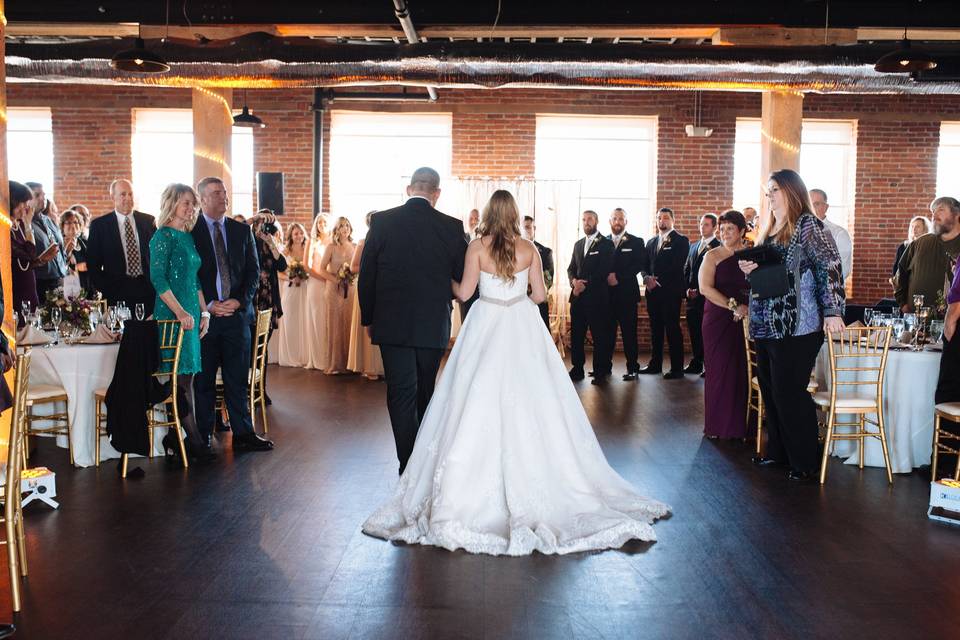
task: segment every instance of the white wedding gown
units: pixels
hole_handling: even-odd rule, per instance
[[[668,505],[643,497],[608,465],[564,365],[534,303],[526,296],[528,270],[523,270],[511,284],[482,271],[479,282],[481,299],[473,304],[441,376],[420,427],[413,453],[391,499],[364,522],[363,531],[375,537],[494,555],[561,554],[597,549],[619,548],[630,539],[657,540],[651,523],[670,512]]]

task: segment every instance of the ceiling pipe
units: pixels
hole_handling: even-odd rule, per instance
[[[405,0],[393,0],[395,14],[399,21],[409,44],[419,44],[420,41],[409,14],[409,10]],[[435,87],[427,85],[426,89],[431,101],[435,101],[439,98]]]

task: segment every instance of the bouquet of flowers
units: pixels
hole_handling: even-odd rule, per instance
[[[41,319],[44,324],[52,323],[52,310],[57,307],[60,311],[61,323],[69,327],[73,327],[81,331],[88,331],[90,324],[89,320],[92,307],[91,301],[85,298],[85,293],[82,289],[79,296],[64,297],[62,287],[46,292],[46,297],[41,309]]]
[[[357,275],[351,271],[349,263],[344,262],[337,272],[337,276],[338,280],[337,285],[344,298],[347,298],[349,290],[349,286],[356,280]]]
[[[309,277],[308,273],[302,262],[298,261],[294,261],[287,271],[288,286],[295,286],[299,287],[302,283],[307,281]]]

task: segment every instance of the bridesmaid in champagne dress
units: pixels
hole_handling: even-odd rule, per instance
[[[352,226],[347,218],[342,216],[337,219],[331,235],[332,241],[325,249],[319,269],[321,275],[327,280],[325,294],[327,359],[324,373],[334,375],[346,372],[349,349],[353,307],[356,294],[355,277],[349,268],[356,247],[352,241]],[[345,271],[348,277],[340,278],[338,274]]]
[[[744,439],[747,435],[747,398],[748,388],[745,347],[742,322],[747,317],[750,287],[736,260],[732,258],[734,252],[746,247],[746,222],[741,212],[730,210],[719,217],[719,229],[722,245],[706,253],[699,275],[700,293],[706,297],[702,330],[705,353],[705,435],[709,438]]]
[[[349,370],[359,373],[370,380],[376,380],[384,375],[383,365],[379,347],[373,344],[365,328],[361,326],[361,318],[358,295],[354,297],[350,343],[347,366]],[[359,267],[365,240],[360,240],[357,244],[350,267],[352,272],[359,273]],[[377,211],[371,211],[366,216],[366,225],[369,229],[372,214]]]
[[[280,321],[278,337],[280,366],[302,367],[306,365],[308,359],[307,338],[307,282],[290,277],[291,272],[305,267],[308,245],[305,227],[298,223],[292,223],[288,231],[284,251],[288,264],[287,272],[281,274],[281,297],[284,313]]]
[[[325,293],[327,281],[322,274],[320,266],[326,246],[330,243],[330,235],[327,231],[327,214],[317,214],[312,229],[310,247],[308,253],[307,270],[309,277],[306,287],[306,309],[304,325],[304,339],[302,349],[306,352],[306,368],[322,370],[326,369],[328,359],[327,352],[327,319]]]

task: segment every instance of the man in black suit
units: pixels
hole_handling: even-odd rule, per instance
[[[585,236],[575,243],[568,270],[568,275],[572,289],[571,296],[571,379],[575,381],[584,379],[584,341],[588,327],[594,340],[593,365],[594,377],[591,384],[599,385],[605,383],[612,371],[612,359],[608,337],[611,321],[610,314],[608,276],[613,272],[614,246],[610,240],[597,231],[598,217],[595,211],[587,210],[582,213],[582,225]]]
[[[610,239],[614,246],[614,256],[613,271],[608,277],[612,321],[608,337],[609,353],[613,351],[618,324],[620,329],[626,360],[626,373],[623,377],[624,381],[636,380],[639,371],[637,333],[637,309],[640,297],[638,274],[648,269],[647,253],[643,238],[626,233],[627,217],[625,209],[617,208],[612,212],[610,219],[611,234]]]
[[[479,237],[477,234],[480,220],[480,214],[479,210],[474,208],[469,212],[467,224],[468,231],[464,231],[464,240],[468,245],[473,240]],[[468,313],[473,303],[479,299],[479,286],[471,298],[464,302],[458,302],[461,324],[465,321]]]
[[[433,209],[440,194],[439,174],[428,166],[415,170],[407,190],[408,200],[403,206],[373,214],[361,259],[358,288],[361,324],[368,328],[372,341],[380,347],[387,386],[387,405],[393,430],[401,475],[413,450],[419,426],[433,393],[440,362],[449,342],[451,327],[452,296],[451,280],[461,281],[466,247],[462,222]]]
[[[687,283],[686,287],[686,320],[692,348],[693,355],[690,362],[684,370],[685,373],[696,374],[703,374],[704,358],[704,350],[702,334],[702,326],[704,307],[704,297],[700,294],[698,278],[700,269],[705,253],[721,244],[716,237],[718,218],[715,213],[706,213],[701,218],[699,225],[701,236],[699,240],[691,245],[684,268],[684,277]]]
[[[226,402],[235,450],[265,451],[273,448],[273,442],[255,434],[248,406],[248,377],[251,366],[251,326],[254,317],[253,298],[258,285],[260,272],[253,234],[250,227],[225,217],[228,199],[224,184],[219,178],[207,177],[199,182],[197,190],[201,198],[202,211],[192,231],[194,242],[201,261],[198,276],[211,319],[207,334],[201,341],[201,372],[195,376],[195,407],[197,427],[203,439],[208,443],[214,427],[217,371],[221,371]]]
[[[534,217],[524,215],[523,222],[524,237],[533,242],[540,255],[546,290],[549,292],[554,282],[555,270],[553,258],[553,253],[551,249],[541,244],[535,240],[536,228]],[[537,306],[548,330],[550,329],[549,316],[549,305],[547,300]]]
[[[122,179],[112,181],[109,191],[114,201],[115,209],[111,212],[98,217],[91,222],[87,247],[87,267],[90,281],[94,289],[101,292],[111,306],[122,300],[132,309],[138,303],[144,304],[145,316],[152,315],[156,294],[149,277],[150,261],[149,243],[156,229],[154,216],[134,210],[134,191],[130,181]]]
[[[652,353],[649,364],[638,372],[642,374],[659,374],[662,370],[664,332],[669,342],[671,365],[670,371],[662,375],[666,379],[683,378],[683,340],[680,325],[680,309],[685,290],[684,267],[689,251],[689,240],[674,230],[674,213],[671,208],[663,207],[658,211],[657,222],[658,233],[647,244],[647,252],[649,259],[649,271],[641,271],[646,289],[647,307],[650,320]]]

